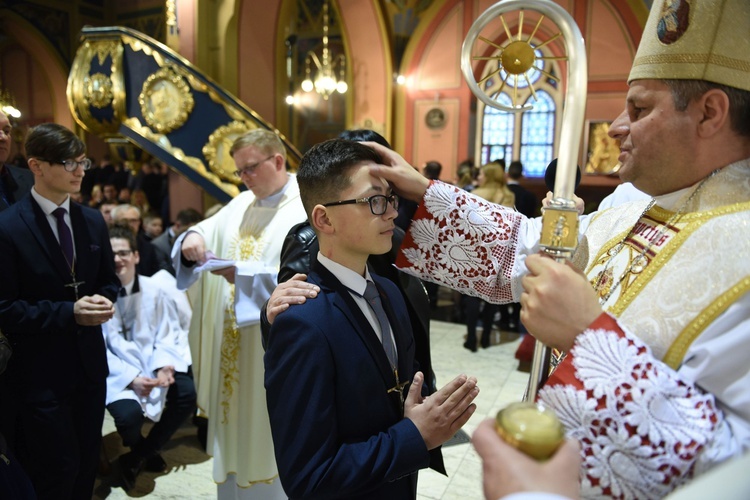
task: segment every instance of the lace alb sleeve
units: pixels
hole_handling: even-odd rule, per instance
[[[648,346],[624,331],[613,317],[603,313],[587,330],[578,336],[574,346],[540,392],[539,401],[554,409],[562,421],[568,434],[581,442],[583,459],[582,474],[582,497],[587,498],[607,497],[631,499],[640,498],[661,498],[691,477],[701,453],[725,437],[724,415],[716,406],[713,396],[702,391],[665,364],[654,358]]]
[[[396,263],[399,268],[422,279],[445,285],[464,294],[477,296],[494,303],[512,302],[514,292],[520,297],[520,280],[512,278],[519,276],[519,235],[523,232],[522,225],[527,219],[521,214],[503,206],[493,204],[451,185],[435,181],[429,187],[416,213],[404,240]]]

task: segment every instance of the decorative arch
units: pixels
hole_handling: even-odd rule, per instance
[[[52,107],[52,113],[54,121],[69,128],[73,129],[75,124],[67,105],[66,93],[69,67],[60,57],[58,52],[36,28],[23,18],[8,9],[0,9],[0,20],[7,35],[19,43],[37,64],[38,68],[41,72],[51,97]]]

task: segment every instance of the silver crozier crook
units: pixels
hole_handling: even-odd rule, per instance
[[[570,14],[550,0],[503,0],[493,5],[478,17],[471,27],[463,44],[461,54],[461,69],[468,84],[475,96],[487,105],[504,111],[518,113],[534,107],[517,105],[514,98],[513,107],[504,106],[485,93],[474,78],[472,60],[497,61],[497,71],[490,73],[482,82],[504,70],[507,75],[503,87],[514,77],[516,86],[520,77],[526,78],[526,72],[533,67],[537,57],[532,39],[546,15],[561,31],[545,44],[562,35],[567,53],[567,80],[556,175],[552,202],[544,211],[542,232],[540,241],[542,250],[561,262],[571,257],[577,245],[578,215],[573,199],[578,155],[583,128],[587,89],[587,69],[586,54],[582,35]],[[537,340],[535,347],[529,383],[524,399],[534,402],[539,388],[549,376],[551,349]],[[502,46],[479,35],[486,25],[498,17],[501,21],[508,39]],[[524,38],[523,27],[523,13],[528,10],[539,12],[542,16],[531,34]],[[471,51],[478,38],[499,51],[490,57],[472,56]],[[519,26],[517,34],[512,34],[502,14],[519,11]]]

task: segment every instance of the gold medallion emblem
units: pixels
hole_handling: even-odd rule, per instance
[[[101,73],[96,73],[92,75],[84,77],[83,84],[83,98],[86,103],[99,109],[105,108],[110,105],[113,99],[113,87],[112,82],[108,76]]]
[[[158,133],[167,133],[180,127],[184,124],[192,111],[194,106],[194,100],[188,84],[182,76],[172,66],[165,66],[148,77],[143,86],[139,99],[142,114],[147,124]]]
[[[208,143],[205,144],[202,151],[209,165],[209,169],[223,180],[238,184],[239,180],[234,174],[236,167],[233,159],[229,153],[232,145],[236,139],[255,127],[243,122],[235,120],[228,124],[218,128],[209,136]]]

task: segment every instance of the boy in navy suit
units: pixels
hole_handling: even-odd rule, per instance
[[[97,211],[71,201],[70,195],[79,192],[82,179],[92,163],[85,155],[85,144],[71,131],[61,125],[46,123],[37,126],[28,134],[25,145],[29,168],[35,177],[32,191],[0,214],[0,326],[15,349],[6,373],[0,380],[0,429],[32,481],[39,500],[62,500],[91,498],[98,465],[108,368],[101,325],[114,315],[113,302],[120,284],[114,269],[114,261],[105,222]]]
[[[416,471],[429,466],[430,452],[452,437],[475,411],[474,399],[479,392],[475,379],[462,374],[427,399],[422,397],[424,377],[414,364],[414,343],[404,300],[394,284],[368,271],[367,256],[389,251],[399,201],[383,179],[370,176],[369,167],[381,162],[379,155],[360,143],[336,139],[315,146],[304,156],[298,174],[301,198],[320,245],[318,260],[307,280],[321,288],[317,298],[290,308],[274,322],[265,358],[265,384],[276,458],[282,485],[289,498],[416,499]]]

